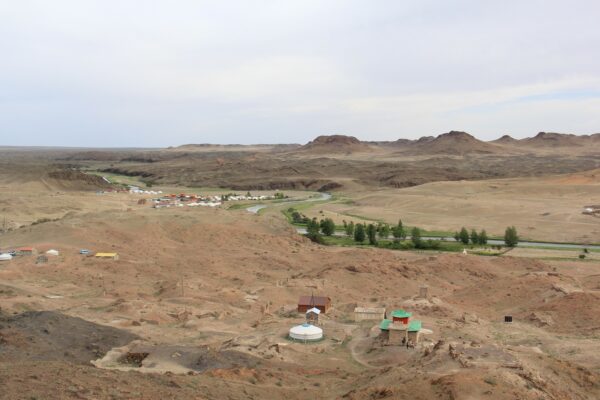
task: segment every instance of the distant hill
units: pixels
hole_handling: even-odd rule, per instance
[[[230,151],[232,152],[237,151],[284,151],[295,149],[301,146],[298,144],[252,144],[248,145],[238,144],[213,144],[204,143],[200,144],[186,144],[175,147],[170,147],[165,150],[172,152],[207,152]]]
[[[314,139],[314,140],[299,148],[300,151],[322,154],[325,153],[349,153],[370,151],[373,149],[367,144],[362,142],[355,137],[343,135],[323,135]]]
[[[503,136],[497,139],[490,142],[490,143],[501,144],[515,144],[519,142],[519,140],[514,138],[509,135],[503,135]]]
[[[434,140],[436,138],[433,136],[424,136],[413,142],[416,144],[421,144],[430,142]],[[401,138],[400,140],[402,140]]]
[[[425,154],[437,154],[460,155],[472,153],[487,154],[496,153],[503,150],[494,144],[484,142],[477,139],[468,133],[459,131],[450,131],[450,132],[442,134],[432,139],[425,137],[418,140],[412,145],[412,150],[418,153]]]
[[[549,132],[540,132],[534,137],[520,140],[520,143],[531,146],[540,147],[578,147],[588,145],[586,144],[600,143],[600,134],[590,135],[581,135],[565,134]]]

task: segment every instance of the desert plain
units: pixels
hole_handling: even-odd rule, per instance
[[[0,250],[34,247],[36,254],[16,256],[0,265],[0,399],[303,399],[326,398],[361,399],[600,399],[600,234],[599,213],[583,211],[600,203],[600,137],[544,133],[520,141],[507,137],[485,143],[462,131],[412,141],[362,142],[347,136],[324,136],[304,145],[219,146],[193,145],[162,149],[110,149],[0,148]],[[514,248],[491,255],[433,250],[393,250],[364,245],[342,246],[317,244],[298,232],[283,212],[293,206],[310,218],[331,218],[337,221],[403,223],[448,235],[462,227],[485,230],[493,237],[502,237],[505,227],[515,225],[522,239],[581,247]],[[388,312],[401,308],[414,314],[427,330],[415,347],[389,345],[381,336],[380,321],[355,321],[355,307],[384,307]],[[331,308],[319,318],[324,338],[312,344],[289,340],[288,329],[303,322],[306,316],[297,312],[298,297],[312,294],[331,297]],[[218,196],[233,193],[269,196],[282,192],[287,199],[224,201],[218,207],[151,207],[159,192]],[[95,252],[118,253],[118,259],[98,259]],[[265,207],[258,212],[247,211],[258,204]],[[44,256],[52,248],[60,254]]]

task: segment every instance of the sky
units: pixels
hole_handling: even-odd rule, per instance
[[[365,140],[392,140],[440,134],[452,130],[466,131],[483,140],[493,140],[507,133],[518,138],[536,135],[539,131],[583,134],[600,133],[600,3],[596,0],[546,1],[416,0],[226,0],[214,1],[192,0],[70,0],[0,0],[0,145],[88,146],[93,147],[159,147],[195,143],[304,143],[319,135],[346,134]]]

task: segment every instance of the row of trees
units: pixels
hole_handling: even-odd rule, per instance
[[[394,243],[396,248],[400,241],[406,239],[407,236],[401,221],[399,221],[398,225],[394,226],[393,228],[386,224],[365,224],[367,223],[353,225],[352,221],[347,227],[347,234],[353,228],[353,237],[355,242],[362,243],[366,240],[372,245],[377,245],[378,243],[377,238],[384,239],[389,238],[390,232],[394,238]],[[438,241],[426,240],[425,242],[422,238],[421,230],[417,227],[413,227],[410,233],[410,241],[415,248],[439,248],[439,244]]]
[[[355,225],[352,221],[348,223],[344,220],[343,223],[344,229],[347,236],[353,236],[359,225],[363,225],[363,230],[371,229],[372,235],[374,238],[378,237],[381,239],[388,239],[391,234],[395,239],[400,240],[404,240],[407,236],[402,222],[400,219],[397,225],[392,227],[388,224],[382,223],[381,222],[376,225],[374,224],[359,224],[361,223]]]
[[[482,229],[479,233],[474,229],[472,229],[470,235],[466,228],[462,227],[459,233],[455,231],[454,238],[457,242],[461,242],[467,246],[470,242],[475,245],[485,245],[488,241],[488,237],[486,231]]]
[[[455,232],[454,237],[457,242],[461,242],[466,245],[470,244],[469,243],[477,245],[483,245],[487,244],[488,240],[487,232],[483,230],[478,234],[476,230],[472,229],[470,234],[464,226],[459,232]],[[516,228],[513,226],[506,228],[504,238],[505,245],[509,247],[513,247],[517,246],[519,241],[519,237]]]
[[[391,234],[394,238],[394,242],[404,241],[407,236],[406,230],[401,220],[393,227],[384,223],[373,224],[346,222],[344,219],[343,224],[346,235],[353,238],[355,242],[362,243],[366,240],[372,245],[377,245],[379,239],[387,240]],[[307,224],[307,236],[314,241],[322,242],[321,235],[331,236],[335,233],[336,227],[334,221],[330,218],[326,218],[319,221],[316,218],[310,219],[296,211],[292,211],[292,219],[294,222]],[[488,236],[485,228],[478,232],[473,228],[470,233],[464,226],[460,231],[455,232],[454,239],[466,245],[470,244],[477,245],[486,245],[488,242]],[[431,244],[432,240],[423,241],[420,228],[415,227],[410,230],[410,239],[413,245],[417,248],[428,248],[439,247],[439,244]],[[511,247],[517,246],[519,239],[516,228],[512,226],[506,228],[504,237],[505,245]]]

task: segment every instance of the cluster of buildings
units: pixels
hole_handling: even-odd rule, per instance
[[[15,257],[24,256],[38,255],[38,262],[44,262],[48,260],[48,256],[57,256],[61,253],[59,251],[54,249],[50,249],[46,251],[39,254],[35,248],[31,247],[20,247],[13,250],[7,250],[3,252],[0,252],[0,261],[8,261]]]
[[[0,261],[9,261],[16,257],[37,255],[36,263],[44,263],[48,261],[48,257],[55,257],[60,255],[60,251],[55,249],[50,249],[44,252],[38,252],[34,247],[20,247],[13,250],[7,250],[3,252],[0,252]],[[98,259],[105,259],[118,260],[119,257],[118,253],[113,253],[101,252],[93,253],[86,249],[80,249],[79,254],[87,256],[92,256]]]
[[[163,192],[159,190],[158,191],[150,190],[146,190],[139,188],[141,187],[133,186],[129,186],[129,188],[128,192],[134,194],[150,194],[154,195],[158,194],[162,194]]]
[[[426,333],[422,328],[422,321],[412,318],[412,313],[399,309],[392,311],[388,319],[385,308],[379,307],[356,307],[354,310],[355,321],[359,322],[363,321],[374,320],[381,321],[379,325],[380,333],[380,338],[388,345],[397,345],[409,347],[414,347],[420,342],[422,333]],[[305,322],[299,325],[293,326],[289,331],[288,337],[293,340],[304,342],[317,341],[323,339],[323,330],[320,326],[319,318],[321,314],[325,314],[331,306],[331,298],[323,296],[312,296],[301,296],[298,301],[297,312],[305,315]]]
[[[168,194],[151,200],[153,208],[186,207],[184,206],[194,207],[198,206],[215,207],[222,205],[223,202],[228,201],[255,201],[270,200],[284,197],[279,192],[272,196],[253,196],[248,193],[247,195],[229,194],[205,196],[193,194],[188,194],[182,193],[180,194]]]
[[[379,307],[357,307],[354,309],[355,321],[359,322],[371,320],[377,320],[381,321],[379,325],[381,339],[388,345],[400,345],[408,347],[414,347],[419,343],[423,332],[421,320],[413,319],[411,313],[401,309],[392,311],[388,319],[385,308]],[[316,325],[320,325],[319,318],[321,314],[325,314],[331,306],[331,298],[324,296],[300,296],[297,308],[298,313],[305,315],[305,323],[290,328],[289,333],[289,339],[305,342],[321,340],[323,337],[323,329]]]
[[[201,206],[216,207],[222,205],[221,196],[203,196],[191,194],[192,195],[188,195],[181,193],[183,194],[171,194],[162,196],[151,200],[153,204],[152,207],[157,209],[159,208],[182,207],[186,206],[191,207]]]
[[[299,299],[297,308],[298,312],[305,315],[306,322],[302,324],[294,326],[289,330],[289,338],[296,341],[308,342],[321,340],[323,337],[323,329],[315,325],[319,325],[319,317],[321,313],[325,314],[331,305],[331,298],[323,296],[312,296],[301,296]]]

